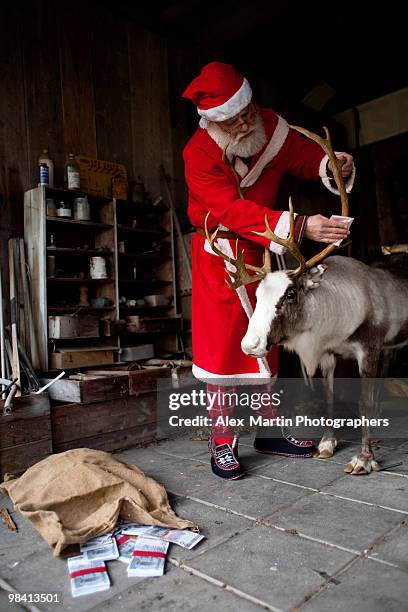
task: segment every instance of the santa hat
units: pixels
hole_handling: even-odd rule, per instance
[[[212,62],[204,66],[199,76],[194,79],[183,93],[183,97],[191,100],[196,104],[198,113],[202,118],[199,125],[204,128],[208,126],[208,121],[223,121],[233,117],[243,109],[250,103],[252,96],[252,91],[248,81],[231,66],[220,62]]]

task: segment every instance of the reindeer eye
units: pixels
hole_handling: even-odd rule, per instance
[[[289,289],[286,295],[286,300],[289,302],[294,302],[296,299],[296,291],[292,289]]]

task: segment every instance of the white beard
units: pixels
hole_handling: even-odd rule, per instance
[[[253,126],[246,132],[235,137],[230,136],[219,127],[216,122],[210,122],[207,129],[209,134],[224,151],[229,159],[236,157],[251,157],[261,151],[267,141],[265,130],[261,117],[257,115]]]

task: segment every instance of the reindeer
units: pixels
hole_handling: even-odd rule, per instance
[[[408,275],[387,269],[375,268],[349,257],[337,256],[327,257],[337,248],[332,243],[306,262],[294,238],[294,211],[290,200],[290,232],[288,238],[282,239],[274,234],[265,215],[265,231],[255,233],[286,247],[300,265],[294,270],[272,271],[270,251],[266,248],[263,267],[246,265],[237,241],[235,259],[222,253],[215,244],[218,229],[210,235],[206,224],[206,236],[213,250],[228,263],[229,285],[231,289],[254,282],[260,281],[256,291],[257,303],[241,345],[243,352],[257,358],[264,357],[273,345],[280,345],[298,355],[309,376],[313,376],[319,367],[324,378],[330,417],[333,409],[333,391],[334,371],[338,357],[357,359],[362,386],[359,404],[360,415],[369,418],[375,413],[377,402],[374,380],[379,371],[381,354],[385,355],[385,363],[393,348],[400,348],[408,343]],[[363,426],[361,451],[345,466],[345,473],[360,475],[381,469],[374,456],[370,428]],[[302,128],[292,127],[320,144],[329,157],[341,199],[343,216],[348,216],[348,199],[341,173],[341,161],[336,158],[331,145],[329,133],[325,127],[326,138],[322,138]],[[327,458],[332,456],[338,443],[332,429],[325,431],[318,446],[317,457]]]

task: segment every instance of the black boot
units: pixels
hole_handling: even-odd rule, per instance
[[[289,430],[285,427],[262,427],[257,429],[257,434],[254,441],[254,447],[257,452],[266,454],[281,455],[288,457],[301,458],[309,458],[315,456],[316,448],[312,440],[299,440],[292,436]]]
[[[244,474],[244,470],[238,456],[238,438],[235,436],[231,444],[232,445],[225,443],[217,445],[213,436],[211,436],[208,444],[211,455],[211,467],[214,474],[226,480],[233,480],[241,478]]]

